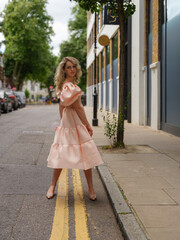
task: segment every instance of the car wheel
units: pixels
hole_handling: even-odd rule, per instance
[[[8,108],[7,106],[4,110],[4,113],[8,113],[9,111],[8,112]]]

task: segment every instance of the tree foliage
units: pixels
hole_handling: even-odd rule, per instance
[[[68,41],[64,41],[60,46],[60,61],[61,61],[63,57],[70,56],[77,58],[79,61],[81,66],[82,72],[83,73],[79,84],[83,91],[87,90],[86,89],[86,39],[86,11],[79,6],[79,4],[77,4],[72,10],[72,14],[73,18],[69,21],[68,25],[68,29],[70,34],[70,37]]]
[[[120,51],[119,60],[120,64],[119,71],[118,76],[119,74],[119,110],[118,116],[117,137],[117,146],[124,147],[124,129],[125,107],[125,103],[124,99],[125,93],[125,64],[126,60],[125,51],[125,24],[127,20],[128,16],[129,17],[135,12],[136,8],[135,4],[130,0],[97,0],[99,1],[93,0],[73,0],[77,2],[78,2],[81,7],[86,10],[90,10],[92,12],[99,12],[103,7],[106,4],[113,13],[117,16],[118,16],[119,22],[120,34],[120,38],[119,53]]]
[[[136,8],[135,4],[131,1],[133,0],[97,0],[99,1],[93,0],[73,0],[79,3],[80,7],[88,11],[90,10],[93,14],[95,12],[99,12],[105,4],[117,15],[118,15],[118,2],[122,2],[123,4],[123,15],[127,18],[133,14],[135,12]]]
[[[52,92],[51,92],[49,87],[52,86],[55,88],[54,77],[55,73],[58,63],[58,57],[53,55],[54,54],[50,54],[50,56],[48,58],[48,70],[46,76],[46,77],[41,83],[41,87],[43,88],[47,88],[48,90],[49,96],[52,97]]]
[[[3,24],[2,28],[5,38],[6,47],[5,52],[5,72],[6,76],[12,77],[14,81],[14,85],[16,85],[17,89],[21,89],[25,79],[31,79],[40,81],[44,81],[48,75],[49,57],[51,57],[49,42],[50,42],[50,37],[53,33],[51,25],[52,19],[47,13],[46,7],[47,1],[45,0],[11,0],[8,4],[3,12]]]

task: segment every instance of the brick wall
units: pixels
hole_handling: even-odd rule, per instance
[[[147,53],[148,49],[148,14],[147,10],[148,12],[148,7],[147,0],[145,0],[144,9],[144,66],[147,66],[147,57],[148,51]]]
[[[153,0],[153,25],[152,36],[153,34],[152,41],[153,46],[152,53],[152,63],[154,63],[160,61],[160,0]]]

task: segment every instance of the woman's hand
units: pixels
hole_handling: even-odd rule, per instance
[[[93,135],[93,131],[90,125],[86,125],[86,127],[91,137]]]

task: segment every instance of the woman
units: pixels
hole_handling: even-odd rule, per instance
[[[47,166],[55,169],[53,171],[52,182],[46,196],[49,199],[54,197],[54,192],[57,181],[62,170],[62,168],[68,168],[83,169],[87,180],[88,185],[89,197],[90,200],[96,200],[96,195],[93,187],[92,176],[92,167],[96,166],[103,163],[99,153],[94,142],[91,137],[93,133],[93,131],[86,117],[83,106],[81,103],[81,98],[82,92],[80,88],[76,85],[82,73],[78,60],[72,57],[65,57],[61,62],[56,70],[55,79],[56,88],[57,94],[60,99],[59,109],[61,118],[60,125],[56,129],[56,131],[53,144],[52,144],[49,155],[47,160],[48,164]]]

